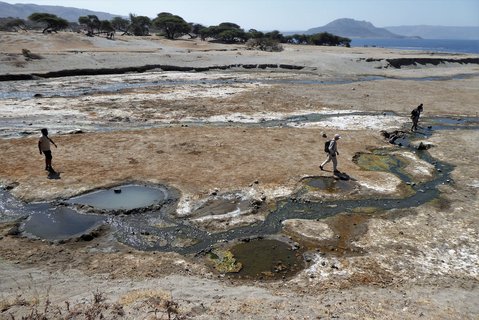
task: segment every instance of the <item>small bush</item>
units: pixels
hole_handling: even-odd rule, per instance
[[[257,38],[253,39],[249,39],[246,43],[247,48],[252,49],[254,49],[269,52],[279,52],[283,51],[283,48],[279,41],[268,38]]]

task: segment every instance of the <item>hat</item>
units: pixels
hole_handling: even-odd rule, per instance
[[[338,134],[335,134],[334,136],[334,140],[335,138],[336,140],[341,138],[342,137]]]

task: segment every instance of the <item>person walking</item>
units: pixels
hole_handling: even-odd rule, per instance
[[[423,104],[421,103],[420,105],[411,111],[411,115],[412,123],[411,131],[416,131],[418,127],[418,123],[420,115],[423,110]]]
[[[327,148],[325,146],[325,151],[328,155],[326,160],[320,165],[320,169],[324,171],[324,166],[331,161],[333,162],[333,169],[334,173],[339,173],[339,170],[337,170],[337,158],[336,156],[340,154],[337,150],[337,141],[342,137],[338,134],[335,134],[334,139],[330,140],[328,145]]]
[[[45,158],[45,170],[52,171],[54,171],[52,167],[52,155],[50,147],[50,143],[52,143],[57,149],[57,145],[56,145],[53,140],[48,137],[48,131],[46,128],[42,128],[44,129],[41,129],[42,136],[40,138],[38,142],[38,146],[40,154],[44,154]]]

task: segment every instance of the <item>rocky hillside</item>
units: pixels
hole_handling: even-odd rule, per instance
[[[404,38],[404,36],[398,35],[391,32],[383,28],[379,28],[375,27],[372,23],[365,21],[360,21],[352,19],[346,18],[342,18],[333,21],[323,26],[310,29],[305,32],[307,34],[312,34],[324,32],[328,32],[336,35],[351,38]]]

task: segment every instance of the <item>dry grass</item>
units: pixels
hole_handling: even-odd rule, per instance
[[[127,301],[121,299],[116,303],[109,303],[107,298],[103,292],[97,290],[92,293],[92,298],[86,302],[80,303],[72,305],[68,300],[54,305],[49,298],[49,293],[43,296],[37,294],[31,299],[23,298],[23,294],[19,294],[11,300],[4,298],[0,300],[0,318],[14,320],[47,320],[60,319],[64,320],[77,319],[85,320],[106,319],[118,319],[128,316],[124,309],[125,305],[121,303]],[[136,314],[149,319],[162,319],[175,320],[186,319],[186,316],[180,314],[180,305],[170,297],[162,295],[148,294],[146,295],[136,295],[136,300],[140,302],[134,309],[136,309]],[[130,299],[126,299],[131,303]]]

